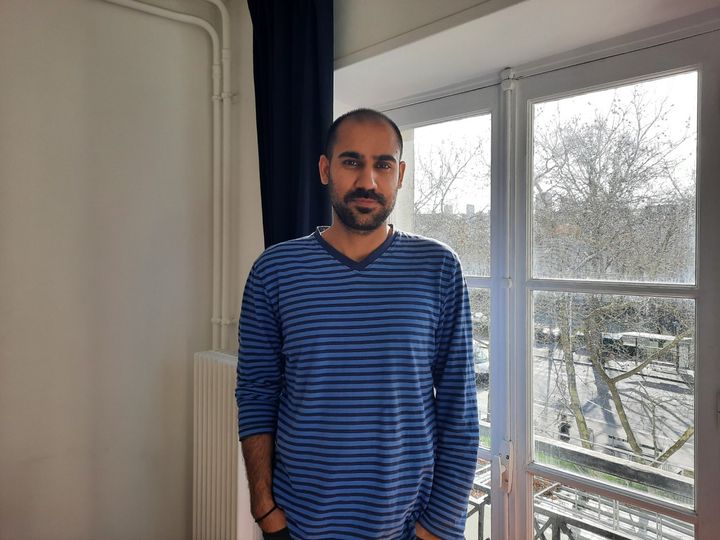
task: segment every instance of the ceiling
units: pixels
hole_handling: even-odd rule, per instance
[[[334,0],[334,57],[336,69],[356,62],[481,17],[524,0]]]
[[[405,30],[395,37],[353,52],[347,47],[347,55],[336,61],[335,80],[336,109],[347,109],[360,106],[373,106],[378,108],[443,88],[496,74],[504,67],[521,65],[686,17],[714,8],[720,8],[719,0],[525,0],[501,8],[450,28],[429,24],[423,25],[425,37],[418,37],[417,30]],[[386,10],[393,3],[385,1],[386,9],[374,15],[399,16]],[[375,18],[366,11],[361,22],[366,25]],[[462,12],[466,17],[476,7]],[[348,24],[340,16],[340,24]],[[355,39],[355,48],[362,41]],[[343,30],[336,27],[336,35]]]

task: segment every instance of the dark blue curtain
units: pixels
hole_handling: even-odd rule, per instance
[[[309,234],[317,225],[330,224],[331,216],[329,198],[319,179],[317,161],[323,150],[325,133],[333,118],[333,0],[248,0],[253,26],[253,54],[259,161],[265,246]]]

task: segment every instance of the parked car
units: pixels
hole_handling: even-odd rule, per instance
[[[535,327],[535,339],[538,344],[542,344],[557,343],[560,338],[560,329],[556,327],[555,328],[545,327]]]

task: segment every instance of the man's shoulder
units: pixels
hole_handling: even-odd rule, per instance
[[[299,258],[312,252],[317,243],[313,237],[313,233],[309,235],[281,242],[273,245],[265,249],[261,255],[255,261],[253,267],[259,271],[263,272],[268,268],[289,261],[297,260]]]
[[[415,233],[411,233],[406,231],[398,230],[397,233],[401,241],[403,248],[410,253],[417,255],[424,253],[430,255],[441,256],[446,259],[459,262],[459,258],[454,249],[442,241]]]

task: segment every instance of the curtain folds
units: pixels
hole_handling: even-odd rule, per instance
[[[309,234],[318,225],[330,224],[331,210],[328,196],[319,179],[317,163],[323,149],[325,133],[333,118],[333,0],[247,0],[253,24],[253,38],[254,78],[264,237],[266,247],[290,239]]]

